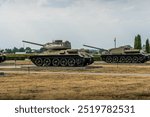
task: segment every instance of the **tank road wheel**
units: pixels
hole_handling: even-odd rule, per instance
[[[75,66],[75,59],[73,58],[69,58],[68,61],[68,66],[72,67]]]
[[[139,60],[137,56],[135,56],[134,58],[133,56],[132,63],[139,63]]]
[[[36,58],[34,62],[37,66],[43,66],[43,62],[42,58]]]
[[[59,66],[59,64],[60,62],[58,58],[54,58],[52,61],[52,65],[55,66]]]
[[[44,62],[43,66],[50,66],[51,64],[51,62],[50,58],[44,58]]]
[[[77,57],[76,62],[77,66],[83,66],[83,63],[82,59],[78,58]]]
[[[132,63],[132,59],[129,55],[126,59],[126,63]]]
[[[144,63],[143,60],[144,62],[144,58],[142,57],[140,57],[138,61],[138,63]]]
[[[66,58],[62,58],[60,61],[60,65],[64,67],[67,66],[67,59]]]
[[[113,58],[113,63],[118,63],[118,58],[119,57],[115,56]]]
[[[106,62],[108,63],[112,63],[112,59],[109,55],[107,58],[106,56]]]
[[[126,63],[125,58],[124,56],[120,57],[119,63],[120,62],[121,63]]]

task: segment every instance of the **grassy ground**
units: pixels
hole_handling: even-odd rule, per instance
[[[111,74],[106,76],[104,75],[97,75],[75,74],[77,75],[61,73],[59,74],[54,72],[59,70],[61,71],[72,72],[76,71],[77,72],[93,72],[100,73],[98,72],[105,73],[140,73],[144,74],[146,73],[150,73],[150,67],[149,63],[145,64],[133,65],[128,64],[128,65],[123,64],[121,65],[113,65],[97,63],[87,68],[75,68],[77,69],[71,68],[43,68],[45,69],[37,68],[36,67],[31,69],[33,72],[34,70],[41,71],[55,71],[52,73],[48,74],[26,74],[28,73],[20,74],[17,73],[13,74],[6,74],[5,76],[1,76],[0,79],[0,99],[150,99],[150,76],[144,76],[144,75],[140,77],[136,76],[112,76]],[[29,63],[23,62],[23,64],[27,64]],[[22,65],[22,62],[17,63]],[[10,69],[13,70],[17,70],[15,69]]]
[[[19,74],[9,74],[9,75],[2,78],[0,78],[0,99],[150,99],[150,78],[144,77],[130,77],[111,76],[107,76],[79,75],[73,76],[75,75],[57,74]]]

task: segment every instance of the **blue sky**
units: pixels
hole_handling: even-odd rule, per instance
[[[144,43],[147,38],[150,38],[150,6],[149,8],[150,0],[0,0],[0,49],[8,48],[19,47],[23,46],[22,40],[32,41],[44,44],[44,43],[49,42],[56,39],[69,40],[72,44],[72,48],[82,48],[84,44],[88,44],[102,48],[108,49],[114,47],[114,43],[113,41],[116,36],[117,40],[117,46],[127,45],[128,44],[133,45],[134,38],[136,34],[141,34],[143,42]],[[24,46],[29,46],[35,48],[39,47],[26,44]]]

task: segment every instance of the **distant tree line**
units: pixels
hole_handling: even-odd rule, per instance
[[[38,50],[34,49],[29,48],[31,47],[27,47],[25,48],[21,47],[19,48],[15,47],[12,49],[7,48],[3,50],[1,50],[5,53],[10,53],[23,52],[30,53],[34,52],[39,53],[45,51],[47,51],[43,48],[37,49]]]
[[[19,48],[15,47],[12,49],[8,49],[8,48],[4,50],[2,50],[6,53],[11,53],[22,52],[31,53],[32,51],[33,50],[29,47],[23,48],[24,47]]]
[[[140,49],[141,50],[142,49],[141,36],[138,34],[139,35],[135,36],[134,43],[134,49]],[[143,46],[145,50],[146,53],[150,53],[150,50],[149,39],[147,39],[144,46]]]

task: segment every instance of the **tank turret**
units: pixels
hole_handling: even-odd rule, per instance
[[[82,50],[82,51],[78,49],[71,49],[71,43],[68,41],[63,42],[62,40],[56,40],[51,43],[41,44],[36,43],[27,41],[23,41],[23,42],[36,45],[41,46],[47,50],[39,54],[35,54],[30,56],[29,59],[37,66],[48,66],[46,67],[53,66],[59,66],[68,67],[66,66],[73,67],[84,66],[92,64],[94,62],[93,60],[93,56],[92,56],[88,53],[87,52]]]
[[[51,43],[41,44],[33,42],[23,40],[22,42],[23,42],[35,45],[42,46],[44,49],[49,50],[62,50],[71,49],[71,43],[68,41],[63,42],[62,40],[55,40]]]

